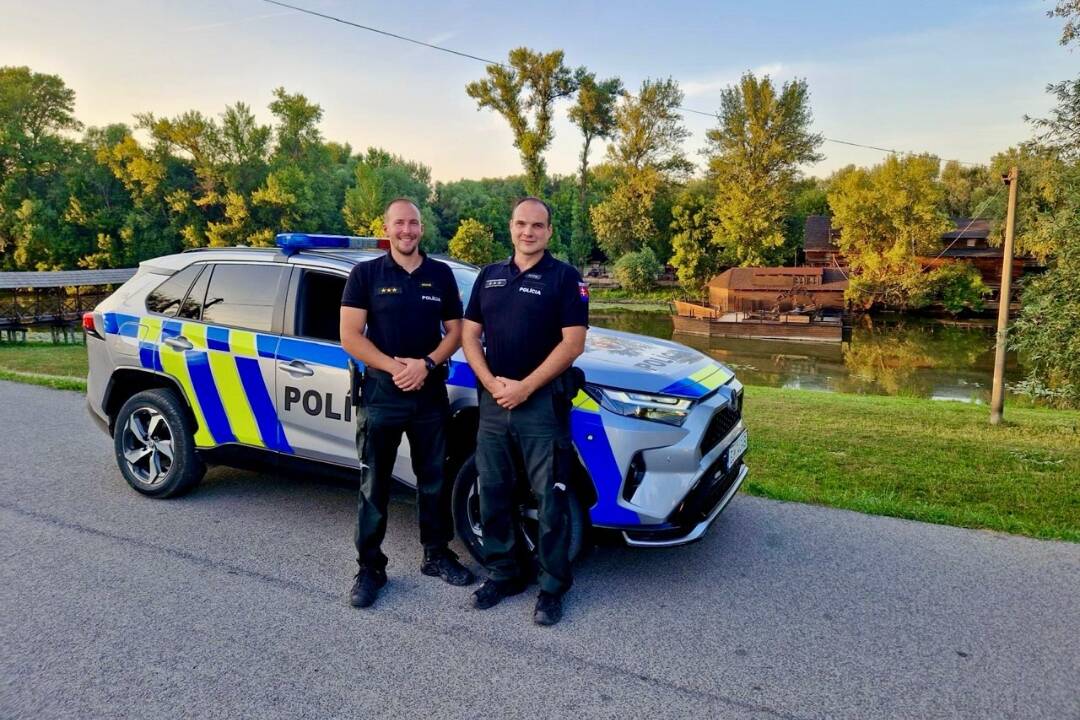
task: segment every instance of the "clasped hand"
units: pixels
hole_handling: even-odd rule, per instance
[[[497,376],[494,383],[494,388],[489,388],[490,393],[500,407],[510,410],[524,403],[531,396],[531,391],[524,382],[503,377]]]
[[[422,387],[428,375],[427,367],[423,359],[394,357],[394,361],[400,363],[401,368],[392,375],[392,380],[401,391],[416,391]]]

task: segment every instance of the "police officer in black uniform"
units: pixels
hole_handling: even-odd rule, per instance
[[[390,202],[383,215],[391,250],[379,259],[358,263],[350,274],[341,302],[341,338],[344,349],[365,366],[357,415],[357,450],[362,466],[355,541],[359,569],[350,593],[351,605],[369,607],[386,581],[386,557],[380,549],[385,533],[391,475],[403,431],[410,441],[412,466],[417,480],[420,539],[424,549],[423,575],[438,576],[452,585],[468,585],[475,579],[447,546],[453,535],[448,478],[443,474],[446,449],[445,428],[449,410],[445,365],[460,343],[462,308],[459,291],[450,268],[419,251],[422,228],[420,212],[411,200],[400,198]]]
[[[570,536],[567,489],[573,456],[569,424],[571,401],[577,389],[571,364],[584,350],[588,316],[588,292],[578,272],[546,251],[552,232],[550,206],[531,196],[516,203],[509,226],[515,254],[507,260],[484,267],[474,286],[466,314],[462,341],[465,354],[479,382],[479,424],[476,455],[483,540],[483,557],[489,578],[473,596],[473,605],[482,610],[493,606],[505,597],[523,592],[527,583],[520,565],[515,528],[515,459],[520,461],[539,506],[538,562],[540,591],[533,618],[540,625],[555,625],[562,617],[562,596],[572,583],[569,554]]]

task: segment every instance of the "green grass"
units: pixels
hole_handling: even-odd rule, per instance
[[[1080,412],[1006,407],[1004,425],[990,426],[986,406],[901,398],[834,394],[750,386],[746,391],[745,421],[751,432],[747,463],[752,468],[744,487],[750,494],[964,527],[983,528],[1035,537],[1080,541]]]
[[[751,432],[747,462],[751,470],[743,489],[750,494],[963,527],[982,528],[1035,537],[1080,541],[1080,412],[1006,406],[1004,425],[993,427],[988,424],[989,408],[959,403],[888,397],[851,395],[759,387],[747,387],[744,418]],[[61,389],[85,390],[86,348],[80,345],[0,343],[0,379],[40,384]]]
[[[56,389],[86,392],[86,381],[80,378],[48,375],[11,371],[0,367],[0,380],[5,380],[49,387]]]
[[[597,310],[614,309],[631,309],[639,312],[670,313],[670,302],[682,295],[682,291],[677,288],[666,288],[645,292],[635,293],[621,289],[601,288],[590,288],[590,307]]]
[[[86,347],[81,344],[19,343],[0,342],[0,369],[18,372],[36,373],[36,374],[85,378],[88,368]]]
[[[85,391],[86,386],[85,379],[88,367],[86,346],[78,344],[21,343],[0,342],[0,379],[22,382],[60,389]]]

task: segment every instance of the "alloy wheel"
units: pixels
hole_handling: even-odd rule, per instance
[[[134,409],[123,429],[123,455],[129,471],[141,483],[150,487],[158,486],[165,481],[173,465],[174,457],[172,432],[166,419],[156,408],[146,406]]]

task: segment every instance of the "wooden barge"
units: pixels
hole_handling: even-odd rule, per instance
[[[722,312],[717,308],[676,300],[672,319],[675,332],[711,337],[749,338],[815,342],[840,342],[850,337],[850,323],[843,314],[823,315],[811,312],[770,313],[766,312]]]

